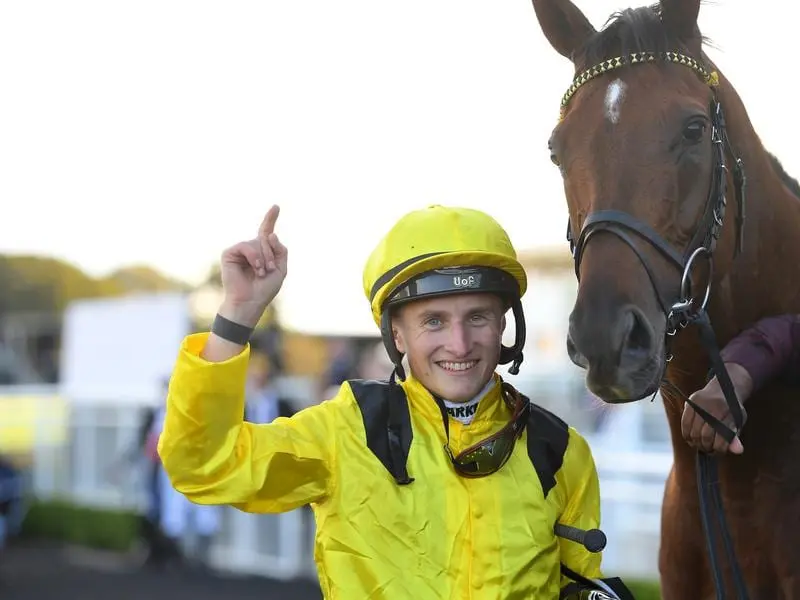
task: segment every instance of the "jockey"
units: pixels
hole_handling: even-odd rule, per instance
[[[738,399],[743,408],[749,397],[775,378],[782,377],[795,382],[800,381],[800,315],[784,314],[764,318],[732,339],[723,349],[720,354],[732,383]],[[736,436],[730,444],[686,403],[682,417],[682,434],[690,446],[707,453],[722,454],[729,452],[740,455],[744,450],[740,439]],[[689,396],[697,405],[729,427],[734,428],[734,422],[716,375],[700,390]]]
[[[229,504],[248,512],[279,513],[311,503],[317,523],[315,558],[325,599],[407,598],[437,600],[448,598],[523,598],[553,600],[560,598],[633,598],[618,578],[602,579],[600,550],[556,535],[557,528],[589,531],[599,526],[599,483],[591,452],[583,437],[556,416],[531,403],[496,373],[498,364],[510,364],[513,375],[521,362],[526,328],[520,300],[527,287],[526,274],[505,231],[494,219],[477,210],[436,206],[409,213],[397,222],[369,257],[363,275],[364,290],[395,370],[389,381],[345,380],[334,398],[268,424],[244,423],[243,415],[250,335],[266,308],[279,291],[287,271],[287,251],[273,232],[279,207],[270,208],[256,238],[233,246],[222,254],[223,301],[210,332],[189,335],[181,345],[171,382],[159,452],[166,472],[175,488],[199,504]],[[509,308],[515,316],[516,341],[510,348],[501,344]]]

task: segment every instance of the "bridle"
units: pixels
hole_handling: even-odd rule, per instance
[[[712,256],[721,233],[727,206],[727,167],[725,161],[725,151],[736,157],[727,135],[722,106],[716,97],[717,73],[708,71],[695,59],[677,52],[637,52],[629,55],[604,61],[588,69],[577,76],[561,101],[561,117],[563,118],[570,99],[580,87],[595,77],[624,66],[664,61],[685,65],[697,73],[711,88],[712,151],[715,163],[706,207],[692,239],[683,255],[677,251],[647,224],[620,210],[602,210],[591,213],[586,217],[577,240],[573,239],[571,223],[568,219],[567,237],[574,260],[576,277],[580,277],[579,270],[584,248],[591,235],[599,231],[606,231],[614,234],[634,251],[646,271],[667,320],[668,337],[673,337],[679,329],[684,328],[691,322],[693,313],[706,310],[714,271],[709,271],[708,284],[702,300],[698,306],[690,294],[690,274],[696,259],[705,256],[713,269]],[[646,241],[682,272],[680,300],[669,302],[660,289],[650,263],[628,233],[632,233]],[[745,175],[741,158],[735,158],[734,177],[738,210],[736,221],[736,238],[735,257],[741,252],[743,245],[743,227],[745,215]]]
[[[713,374],[717,376],[735,424],[733,430],[698,406],[669,381],[664,378],[662,385],[681,395],[729,444],[744,426],[745,416],[723,363],[706,310],[713,281],[713,254],[722,231],[727,205],[727,167],[725,162],[726,152],[735,160],[733,173],[737,206],[735,259],[743,249],[746,179],[742,159],[736,156],[727,134],[723,110],[716,93],[719,77],[693,58],[678,52],[636,52],[601,62],[577,75],[562,99],[560,118],[564,118],[569,101],[579,88],[596,77],[621,67],[658,62],[674,63],[689,67],[709,85],[712,97],[710,106],[712,146],[714,165],[706,207],[695,232],[684,253],[680,253],[649,225],[620,210],[599,210],[587,215],[577,239],[573,238],[571,222],[567,223],[567,238],[573,255],[576,277],[580,280],[580,264],[586,245],[593,234],[602,231],[615,235],[635,253],[647,273],[667,322],[665,345],[666,361],[672,360],[671,341],[678,331],[693,323],[699,327],[701,340],[711,359]],[[712,456],[698,451],[697,468],[701,514],[718,600],[724,599],[721,571],[716,553],[714,533],[709,517],[709,503],[714,505],[727,557],[732,570],[738,599],[746,600],[748,595],[728,531],[718,487],[717,464]],[[682,273],[678,299],[670,300],[661,290],[649,261],[634,241],[634,236],[646,241]],[[709,265],[708,280],[702,299],[698,302],[691,289],[691,272],[696,260],[705,256]]]

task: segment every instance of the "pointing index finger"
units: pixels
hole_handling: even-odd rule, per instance
[[[265,240],[270,234],[274,232],[275,225],[280,211],[279,205],[273,205],[266,214],[259,228],[259,235]]]

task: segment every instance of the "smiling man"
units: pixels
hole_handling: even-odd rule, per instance
[[[467,423],[475,413],[479,400],[492,384],[492,376],[500,358],[500,348],[498,341],[502,336],[505,307],[500,296],[486,293],[475,293],[418,300],[397,308],[393,321],[395,343],[399,352],[408,356],[411,373],[429,390],[441,397],[450,416]]]
[[[279,209],[272,207],[255,239],[237,244],[222,254],[222,276],[226,296],[210,333],[192,334],[183,343],[171,382],[166,420],[158,449],[173,485],[193,501],[202,504],[229,504],[251,512],[280,512],[311,504],[317,524],[315,556],[324,597],[344,600],[413,598],[417,600],[524,598],[534,600],[586,597],[586,589],[605,590],[592,598],[629,598],[618,579],[601,579],[600,554],[555,534],[564,525],[586,530],[599,527],[599,482],[588,444],[574,429],[521,395],[496,372],[498,364],[510,364],[512,375],[518,371],[525,339],[525,324],[520,299],[528,287],[525,272],[505,231],[493,218],[478,210],[433,206],[403,216],[372,252],[363,273],[364,290],[395,371],[388,381],[345,380],[335,398],[262,426],[242,421],[250,333],[280,288],[287,272],[287,252],[273,231]],[[511,348],[501,345],[508,310],[513,310],[517,339]]]

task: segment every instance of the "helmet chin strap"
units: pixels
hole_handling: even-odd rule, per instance
[[[520,366],[523,361],[523,350],[526,339],[526,328],[523,310],[520,299],[515,299],[511,305],[515,323],[515,341],[512,347],[502,346],[498,363],[502,365],[512,363],[508,370],[509,374],[518,375]],[[394,366],[394,370],[392,374],[392,380],[397,379],[404,382],[406,375],[402,363],[403,355],[397,348],[395,343],[391,325],[390,310],[388,306],[382,312],[380,329],[383,343],[389,357]]]
[[[500,356],[499,364],[503,364],[512,363],[508,370],[509,374],[514,375],[518,375],[520,366],[523,361],[523,350],[526,339],[526,326],[521,300],[516,298],[511,306],[515,322],[515,341],[512,347],[508,347],[502,346]]]

